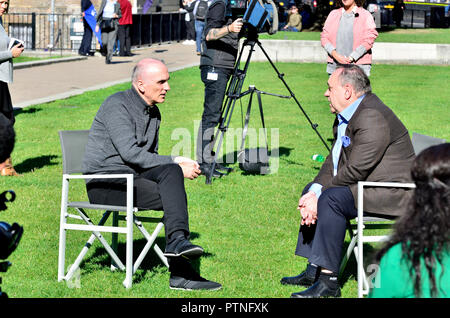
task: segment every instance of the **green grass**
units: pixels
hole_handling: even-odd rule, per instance
[[[22,55],[14,59],[14,64],[26,62],[37,61],[52,59],[61,58],[66,56],[58,55],[48,56],[42,57],[38,57]]]
[[[376,42],[388,42],[411,43],[427,43],[450,44],[450,29],[402,29],[387,29],[379,30],[379,35],[376,40]],[[297,40],[311,40],[320,41],[320,32],[316,31],[312,32],[308,31],[298,32],[292,32],[280,31],[271,36],[264,34],[260,35],[260,39]]]
[[[81,266],[81,288],[70,288],[63,282],[57,283],[57,268],[62,165],[57,130],[88,129],[100,105],[106,97],[117,91],[127,89],[128,83],[66,99],[26,108],[16,113],[17,142],[12,157],[17,170],[22,177],[0,177],[0,190],[13,189],[17,195],[16,201],[9,204],[8,210],[0,213],[2,221],[20,223],[25,231],[21,243],[9,259],[14,265],[3,275],[2,290],[12,297],[101,297],[153,297],[284,298],[301,289],[280,285],[280,278],[287,275],[296,275],[305,268],[306,261],[294,255],[300,214],[295,209],[302,189],[317,173],[321,165],[311,160],[310,156],[315,153],[325,154],[325,148],[313,131],[294,101],[262,95],[266,124],[269,130],[269,145],[273,151],[279,148],[278,171],[266,176],[245,175],[234,162],[235,171],[223,179],[213,181],[213,185],[205,185],[204,177],[185,182],[188,199],[193,242],[206,248],[206,255],[194,263],[204,277],[223,283],[223,290],[216,292],[186,292],[170,290],[168,286],[169,273],[151,251],[134,278],[133,288],[127,290],[122,287],[124,273],[109,271],[107,254],[98,242],[94,244]],[[371,78],[373,89],[384,102],[392,108],[410,131],[450,139],[448,107],[449,86],[442,83],[448,83],[448,67],[430,66],[414,66],[374,65]],[[203,88],[197,67],[171,73],[171,88],[166,103],[160,105],[163,120],[160,133],[160,153],[168,154],[180,144],[179,132],[188,132],[192,146],[196,135],[194,127],[202,112]],[[327,75],[323,64],[292,64],[278,63],[278,67],[312,121],[319,124],[319,131],[326,140],[331,137],[331,127],[334,117],[330,114],[328,103],[323,94],[326,88]],[[259,90],[288,95],[287,91],[268,63],[252,63],[243,89],[254,83]],[[87,233],[69,232],[68,241],[67,265],[72,262],[87,239]],[[347,268],[342,291],[344,297],[356,297],[355,265],[353,257]],[[241,128],[241,106],[238,102],[230,127]],[[250,123],[252,128],[260,126],[255,103]],[[75,197],[84,197],[82,183],[74,187]],[[279,144],[272,138],[272,129],[279,129]],[[142,247],[142,237],[136,233],[136,247]],[[119,235],[121,252],[124,257],[124,237]],[[164,248],[164,237],[162,232],[156,241]],[[243,97],[242,106],[245,110],[248,100]],[[237,137],[232,152],[240,146]],[[184,154],[193,156],[194,149]]]

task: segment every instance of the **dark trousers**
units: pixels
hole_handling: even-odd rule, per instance
[[[167,164],[149,169],[142,173],[135,176],[134,181],[134,205],[140,209],[147,210],[164,210],[163,222],[165,227],[166,242],[169,242],[171,234],[181,230],[185,232],[187,237],[189,237],[189,226],[187,204],[187,198],[184,185],[184,178],[182,170],[180,166],[176,164]],[[126,205],[126,180],[101,179],[90,181],[87,185],[87,189],[89,200],[92,204]]]
[[[346,221],[357,217],[357,211],[352,193],[348,187],[335,187],[325,190],[320,196],[318,202],[318,212],[316,224],[308,226],[304,225],[300,227],[295,255],[307,258],[310,263],[315,264],[321,267],[332,271],[337,274],[338,273],[342,257],[342,253],[346,230]],[[303,195],[307,192],[311,184],[308,184],[303,191]]]
[[[212,143],[214,136],[214,130],[221,118],[221,110],[224,98],[226,92],[227,84],[233,70],[231,69],[220,68],[209,66],[201,66],[201,79],[205,86],[204,97],[204,108],[201,123],[199,130],[197,142],[197,160],[200,164],[205,163],[212,163],[214,157],[211,152],[212,150]],[[208,79],[208,73],[217,74],[217,79],[212,78]]]
[[[0,111],[7,119],[11,121],[11,125],[15,123],[15,117],[13,111],[13,107],[11,98],[8,86],[8,83],[1,81],[0,82]]]
[[[118,37],[120,44],[120,56],[124,56],[127,54],[131,54],[131,45],[130,30],[131,26],[130,24],[126,24],[124,25],[119,25],[118,30]]]
[[[186,22],[186,33],[187,40],[194,40],[196,39],[195,28],[195,23],[193,19],[191,18],[193,20],[187,21]]]
[[[91,49],[92,35],[92,30],[91,28],[84,18],[83,17],[83,21],[84,31],[82,39],[78,53],[84,55],[89,54]]]

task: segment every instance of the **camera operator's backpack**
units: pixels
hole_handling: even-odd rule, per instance
[[[195,19],[202,21],[204,21],[206,17],[206,15],[208,8],[208,1],[206,0],[199,0],[199,4],[198,4],[196,12]]]

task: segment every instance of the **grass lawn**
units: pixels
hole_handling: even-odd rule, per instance
[[[263,176],[245,175],[235,162],[231,165],[235,170],[228,176],[206,186],[204,176],[185,182],[188,197],[193,243],[205,247],[206,255],[193,263],[203,276],[223,284],[223,290],[215,292],[186,292],[170,290],[168,286],[169,273],[151,251],[135,275],[133,287],[127,290],[121,286],[125,273],[109,271],[107,254],[98,242],[94,244],[81,266],[80,288],[69,288],[65,282],[57,283],[57,267],[62,164],[57,130],[89,129],[97,110],[106,97],[117,91],[127,89],[131,84],[122,84],[116,86],[53,102],[29,107],[16,112],[16,146],[12,156],[16,168],[22,177],[0,177],[0,190],[13,189],[17,195],[16,201],[9,204],[8,210],[1,212],[1,221],[20,223],[24,228],[24,235],[18,248],[8,259],[14,264],[7,273],[2,273],[2,290],[12,297],[60,297],[64,298],[81,297],[150,297],[167,298],[184,297],[251,298],[286,298],[301,289],[282,285],[278,282],[283,276],[298,275],[305,267],[306,261],[294,255],[299,219],[296,208],[302,188],[317,174],[321,164],[309,159],[313,153],[327,154],[324,147],[293,100],[267,96],[262,97],[269,137],[269,145],[273,153],[279,152],[279,158],[272,158],[273,174]],[[371,78],[373,90],[384,102],[392,108],[410,131],[450,139],[448,100],[450,93],[448,67],[431,66],[373,65]],[[194,145],[196,132],[194,128],[202,113],[203,88],[197,67],[171,73],[171,90],[165,103],[159,106],[163,117],[160,135],[160,154],[176,153],[181,145]],[[326,140],[331,138],[331,127],[334,117],[330,114],[328,103],[323,94],[326,88],[327,75],[323,64],[277,63],[278,67],[312,121],[319,124],[318,130]],[[253,83],[261,91],[288,95],[287,91],[268,63],[251,63],[244,88]],[[67,266],[72,262],[90,235],[76,231],[68,234]],[[355,261],[352,257],[344,276],[342,293],[344,297],[357,297]],[[241,103],[244,113],[248,95],[237,104],[230,127],[241,128]],[[235,135],[235,141],[228,140],[226,149],[233,154],[239,147],[239,135]],[[250,123],[252,128],[260,128],[257,109],[255,103]],[[144,240],[136,233],[135,246],[142,247]],[[186,147],[185,155],[194,156],[194,147]],[[121,250],[124,257],[124,236],[119,236]],[[157,241],[164,249],[164,237],[162,232]],[[78,183],[74,188],[81,195],[84,186]]]
[[[386,29],[378,30],[379,34],[375,42],[389,42],[412,43],[427,43],[450,44],[450,29],[433,29],[429,28],[425,29],[415,29],[392,28]],[[316,31],[312,32],[309,31],[295,32],[280,31],[270,37],[268,34],[262,34],[259,39],[270,39],[293,40],[313,40],[320,41],[320,32]]]
[[[18,57],[14,59],[14,64],[26,62],[37,61],[52,59],[62,58],[66,56],[59,55],[55,55],[42,57],[38,57],[21,55],[21,56]]]

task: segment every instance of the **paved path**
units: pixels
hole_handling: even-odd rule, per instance
[[[164,60],[170,72],[184,68],[199,65],[199,56],[196,55],[195,46],[174,43],[170,44],[156,45],[146,48],[133,50],[134,56],[130,57],[113,57],[112,64],[105,64],[105,58],[100,56],[87,58],[69,62],[54,63],[45,65],[14,69],[14,82],[9,87],[14,107],[21,108],[36,104],[48,102],[58,99],[65,98],[91,90],[103,88],[116,84],[130,81],[132,69],[137,62],[143,58],[150,57]]]

